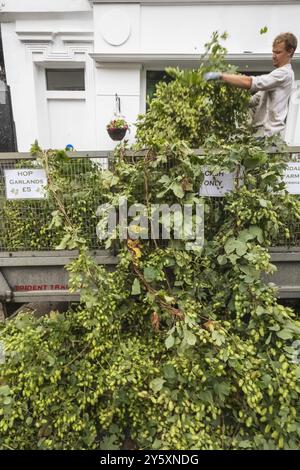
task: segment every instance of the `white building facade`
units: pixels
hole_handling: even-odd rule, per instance
[[[146,111],[146,96],[154,77],[159,77],[164,68],[171,65],[188,68],[196,68],[203,50],[213,31],[228,32],[229,38],[225,44],[228,50],[228,60],[238,65],[241,72],[267,72],[272,70],[272,40],[278,33],[291,31],[299,38],[300,1],[216,0],[161,0],[1,0],[0,5],[0,17],[7,84],[11,87],[12,104],[19,151],[28,151],[35,138],[43,148],[62,148],[71,143],[76,150],[111,150],[115,145],[106,132],[106,125],[115,112],[115,93],[121,98],[121,112],[131,124],[130,143],[134,142],[134,124],[138,114]],[[300,145],[300,45],[294,57],[295,90],[291,99],[287,122],[286,141],[292,145]],[[268,26],[268,33],[261,35],[259,29]]]

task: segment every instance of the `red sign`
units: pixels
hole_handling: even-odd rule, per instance
[[[23,291],[23,292],[26,291],[26,292],[31,291],[38,291],[51,290],[49,291],[56,290],[68,290],[68,285],[56,284],[54,285],[18,285],[14,287],[14,291],[18,292]]]

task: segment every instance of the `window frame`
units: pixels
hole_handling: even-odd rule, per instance
[[[80,92],[81,93],[86,92],[86,82],[85,69],[84,67],[64,68],[50,67],[46,67],[45,70],[45,84],[46,92],[49,93],[76,93]],[[49,81],[48,72],[75,72],[81,71],[83,75],[82,77],[83,79],[83,88],[79,89],[69,88],[53,89],[49,88]]]

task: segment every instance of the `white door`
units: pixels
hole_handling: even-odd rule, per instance
[[[87,150],[91,148],[90,137],[89,121],[87,117],[86,101],[77,99],[76,100],[64,99],[48,99],[48,114],[50,145],[51,148],[60,149],[64,149],[69,144],[73,145],[75,150]]]
[[[56,63],[48,67],[36,67],[36,87],[38,110],[39,142],[43,148],[64,149],[69,143],[78,151],[95,150],[95,145],[94,90],[92,82],[90,78],[91,73],[87,74],[86,69],[76,63],[68,64],[63,63],[58,66]]]

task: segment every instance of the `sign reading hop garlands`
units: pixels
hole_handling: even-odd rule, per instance
[[[46,175],[45,170],[41,169],[23,169],[4,169],[5,176],[6,196],[7,200],[24,199],[44,199],[47,197],[45,189],[47,185],[47,179]]]
[[[237,176],[233,173],[222,171],[216,174],[211,170],[207,166],[204,170],[204,180],[200,188],[199,192],[200,196],[219,197],[223,196],[227,193],[233,190],[234,186],[234,178]],[[284,176],[284,180],[286,187],[287,192],[291,194],[298,195],[300,194],[300,162],[289,162],[285,171]],[[242,174],[241,176],[241,183],[242,181]]]

